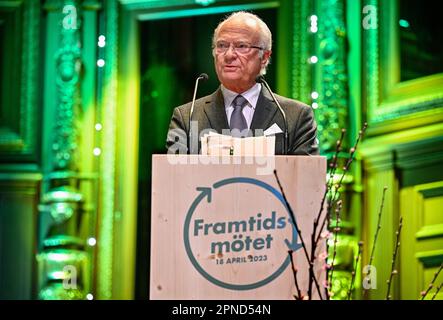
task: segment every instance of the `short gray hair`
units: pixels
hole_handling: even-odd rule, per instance
[[[260,46],[266,51],[272,51],[272,34],[270,30],[266,24],[261,18],[256,15],[249,12],[243,11],[239,11],[230,14],[222,21],[218,25],[214,31],[212,42],[213,48],[219,33],[221,27],[227,22],[231,20],[236,19],[245,20],[250,19],[254,20],[257,24],[259,29],[259,38]],[[268,59],[267,63],[262,69],[260,73],[262,75],[266,74],[266,69],[271,59]],[[263,52],[261,52],[261,57],[263,57]]]

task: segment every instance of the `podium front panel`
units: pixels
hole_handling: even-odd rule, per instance
[[[298,271],[297,276],[300,287],[306,293],[308,284],[308,265],[301,245],[300,237],[293,225],[291,217],[272,170],[276,169],[285,193],[309,252],[314,219],[318,214],[325,188],[326,170],[326,158],[318,156],[277,156],[258,159],[239,157],[228,157],[224,160],[194,155],[189,156],[154,155],[152,173],[151,256],[150,299],[292,299],[296,289],[288,251],[293,250],[294,263]],[[325,260],[316,262],[315,272],[323,290],[325,272],[323,266]],[[316,256],[324,253],[325,247],[323,241],[317,251]]]

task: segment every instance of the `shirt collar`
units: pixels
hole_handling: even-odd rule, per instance
[[[254,109],[256,108],[256,106],[261,90],[261,84],[257,83],[256,84],[246,91],[242,93],[240,93],[248,102],[248,105]],[[221,89],[224,99],[225,104],[225,108],[229,108],[235,98],[239,93],[237,93],[228,89],[222,85],[221,84]]]

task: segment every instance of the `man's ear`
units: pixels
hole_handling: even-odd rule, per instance
[[[262,67],[266,66],[269,60],[272,53],[273,52],[269,50],[265,50],[263,54],[261,63]]]

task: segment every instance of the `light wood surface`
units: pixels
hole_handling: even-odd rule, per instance
[[[272,170],[266,175],[257,175],[258,169],[265,167],[263,158],[261,164],[247,163],[245,158],[236,158],[236,164],[202,164],[209,162],[208,157],[200,156],[180,156],[154,155],[152,173],[151,270],[150,299],[292,299],[295,291],[293,276],[288,260],[288,247],[284,240],[293,240],[293,231],[288,211],[281,200],[280,191]],[[268,159],[268,164],[274,161],[277,172],[309,250],[314,217],[318,213],[325,186],[326,172],[326,158],[317,156],[276,156]],[[294,260],[299,272],[298,281],[306,292],[308,267],[302,248],[294,252]],[[325,278],[321,263],[315,267],[321,279]],[[178,160],[189,164],[172,164]],[[323,243],[317,254],[325,250]]]

